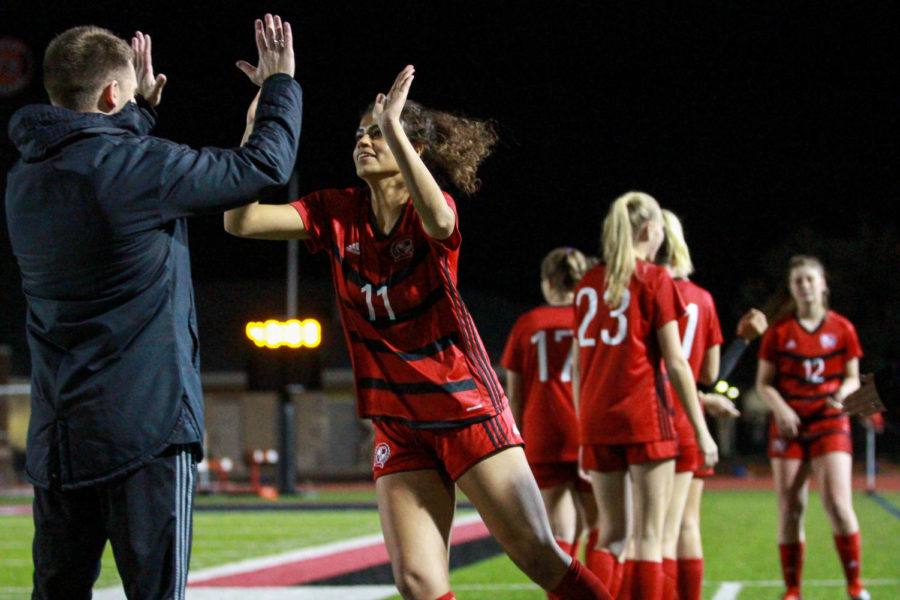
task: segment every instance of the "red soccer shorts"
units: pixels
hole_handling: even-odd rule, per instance
[[[773,458],[779,458],[809,460],[830,452],[839,451],[852,454],[852,441],[850,433],[850,423],[848,415],[838,415],[802,424],[796,438],[784,438],[778,436],[774,420],[770,418],[768,457]]]
[[[466,470],[484,458],[504,448],[524,445],[509,408],[487,420],[465,426],[428,429],[416,428],[399,422],[379,420],[373,422],[375,430],[373,468],[374,479],[392,473],[425,469],[445,470],[453,481],[457,480]]]
[[[651,442],[615,445],[589,444],[582,446],[582,466],[587,470],[605,472],[624,471],[630,465],[662,460],[672,459],[678,456],[678,444],[676,440],[659,440]]]
[[[578,462],[572,462],[540,463],[530,463],[531,469],[539,488],[548,488],[566,484],[570,482],[574,483],[576,491],[585,493],[593,491],[590,481],[582,477],[578,467]]]
[[[678,455],[676,462],[675,469],[676,473],[691,472],[695,473],[703,467],[704,461],[704,457],[699,448],[694,438],[689,439],[686,444],[684,438],[679,437]]]

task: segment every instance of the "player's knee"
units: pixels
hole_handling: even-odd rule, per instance
[[[406,600],[430,600],[430,590],[439,586],[437,582],[433,580],[429,573],[413,566],[405,565],[401,565],[394,569],[394,574],[395,584],[402,597]]]

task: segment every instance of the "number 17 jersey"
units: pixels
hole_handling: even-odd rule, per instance
[[[350,354],[356,386],[359,417],[398,420],[416,427],[452,426],[482,421],[505,410],[507,401],[471,317],[457,289],[457,265],[461,238],[458,226],[446,240],[435,240],[426,234],[410,200],[390,232],[384,234],[375,223],[368,189],[322,190],[290,203],[299,213],[310,236],[306,246],[312,251],[325,250],[330,256],[333,283]],[[447,204],[456,213],[455,201],[445,193]]]
[[[637,261],[635,271],[618,307],[612,310],[605,302],[605,265],[598,265],[586,273],[576,288],[576,341],[579,353],[580,381],[578,409],[582,444],[618,445],[675,439],[671,402],[667,394],[656,330],[685,313],[685,306],[670,275],[664,268],[642,261]]]

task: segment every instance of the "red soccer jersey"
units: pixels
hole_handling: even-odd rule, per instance
[[[801,418],[842,415],[840,410],[827,405],[827,399],[839,389],[845,375],[846,363],[863,355],[854,326],[844,317],[829,309],[820,325],[814,331],[807,331],[800,323],[794,314],[787,315],[769,327],[762,340],[758,357],[774,364],[776,372],[775,387],[789,405]]]
[[[676,319],[685,312],[684,304],[671,277],[664,268],[638,260],[635,271],[619,306],[613,310],[603,301],[605,265],[595,266],[583,277],[576,290],[576,335],[580,357],[580,375],[579,412],[581,444],[625,444],[674,439],[675,435],[662,369],[662,358],[655,333],[665,324]]]
[[[679,318],[679,332],[682,343],[682,350],[691,368],[695,381],[697,381],[707,349],[713,346],[721,345],[723,341],[718,315],[711,294],[688,279],[674,279],[677,288],[686,306],[686,313]],[[681,402],[670,381],[668,381],[675,412],[675,422],[681,445],[696,445],[695,433]]]
[[[520,374],[522,389],[522,435],[526,442],[525,450],[528,463],[577,462],[578,454],[577,420],[572,399],[571,368],[571,350],[573,334],[574,310],[572,306],[543,306],[532,309],[517,320],[509,336],[501,361],[502,367]]]
[[[475,422],[500,413],[508,404],[477,331],[457,289],[457,264],[461,238],[458,226],[447,240],[435,240],[426,234],[410,200],[390,233],[381,233],[375,223],[368,189],[321,190],[293,202],[311,236],[306,245],[313,252],[323,249],[330,255],[334,285],[354,372],[360,418],[393,418],[421,426],[457,425],[463,422]],[[449,206],[456,212],[454,200],[444,193]]]

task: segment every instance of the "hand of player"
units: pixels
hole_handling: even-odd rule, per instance
[[[718,463],[719,457],[717,445],[708,432],[698,435],[698,444],[704,457],[704,468],[712,468]]]
[[[775,420],[776,428],[780,437],[789,438],[789,439],[796,438],[799,432],[800,419],[796,412],[786,404],[785,404],[772,412]]]
[[[884,411],[885,407],[877,391],[873,374],[865,374],[860,377],[860,388],[846,397],[840,407],[850,415],[865,417]]]
[[[293,77],[295,68],[292,31],[289,23],[281,20],[280,16],[266,13],[264,20],[256,19],[255,24],[255,38],[258,51],[258,65],[254,66],[242,59],[235,64],[240,70],[244,72],[253,83],[259,86],[270,76],[277,73],[287,74]]]
[[[718,393],[699,393],[699,397],[705,409],[714,417],[739,417],[741,413],[736,407],[732,400]]]
[[[766,331],[768,324],[765,314],[756,308],[752,308],[742,316],[737,326],[737,335],[747,341],[751,341],[761,336]]]
[[[398,75],[387,95],[381,93],[377,95],[373,109],[373,117],[381,130],[384,131],[388,122],[399,121],[415,72],[413,65],[407,65]]]
[[[151,40],[150,36],[137,31],[131,41],[132,48],[134,53],[134,65],[137,84],[136,93],[142,96],[151,107],[157,107],[161,101],[162,90],[167,81],[167,77],[163,74],[154,76],[151,52]]]

